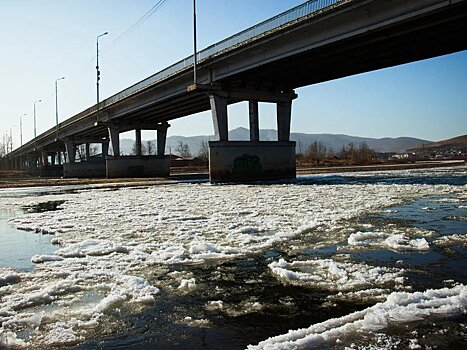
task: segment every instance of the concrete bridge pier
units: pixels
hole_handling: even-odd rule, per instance
[[[238,98],[236,94],[227,93],[226,95],[213,93],[209,95],[214,128],[217,141],[209,141],[209,171],[211,183],[228,182],[249,182],[267,180],[290,179],[296,177],[295,153],[295,142],[290,142],[290,128],[292,100],[297,97],[294,92],[266,95],[259,93],[252,93],[250,99],[246,93],[244,98],[249,101],[249,111],[250,141],[228,141],[228,121],[227,106],[229,98]],[[278,141],[261,141],[259,133],[259,113],[258,102],[271,102],[276,103],[278,137]]]
[[[162,122],[157,124],[140,123],[128,124],[116,124],[108,126],[109,134],[113,152],[113,156],[108,156],[106,160],[106,176],[109,178],[132,177],[167,177],[169,174],[169,167],[170,161],[168,156],[165,156],[165,149],[167,130],[170,125],[166,122]],[[141,130],[157,130],[157,155],[143,155],[142,151]],[[135,130],[135,155],[125,156],[120,154],[120,147],[119,134],[131,130]]]
[[[46,150],[41,150],[40,154],[39,161],[38,172],[40,176],[47,177],[58,177],[63,175],[63,169],[61,165],[55,164],[55,152]]]
[[[65,140],[65,161],[63,165],[63,176],[67,178],[92,178],[105,177],[106,171],[105,159],[107,155],[108,143],[108,139],[94,138],[81,138],[79,139],[69,139]],[[102,153],[101,157],[95,157],[91,155],[91,150],[90,143],[102,143]],[[85,146],[80,148],[79,157],[77,157],[78,148],[81,144]]]

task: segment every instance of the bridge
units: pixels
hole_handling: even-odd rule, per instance
[[[35,171],[45,175],[54,173],[69,177],[108,177],[167,176],[169,172],[169,158],[164,152],[169,121],[211,109],[216,141],[209,142],[210,180],[214,182],[295,178],[295,143],[290,141],[290,126],[293,100],[298,97],[294,90],[301,87],[347,76],[447,54],[467,49],[467,0],[313,0],[300,5],[217,43],[197,53],[197,82],[193,84],[194,56],[188,57],[87,109],[48,130],[7,155],[8,165],[16,169]],[[248,100],[249,107],[250,141],[232,141],[228,139],[228,118],[227,105]],[[259,139],[258,102],[276,103],[278,141],[263,141]],[[148,156],[141,154],[141,130],[157,130],[157,155]],[[135,130],[136,140],[136,156],[120,156],[119,133]],[[102,144],[102,158],[90,157],[89,144]],[[76,147],[85,144],[85,158],[81,161],[76,161]]]

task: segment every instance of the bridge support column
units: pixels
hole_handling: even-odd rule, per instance
[[[227,100],[225,97],[218,95],[210,95],[209,97],[215,136],[219,141],[228,141],[228,127],[227,104]]]
[[[90,138],[82,138],[78,139],[65,140],[66,154],[66,161],[63,165],[63,177],[68,178],[94,178],[105,177],[105,159],[101,158],[95,159],[91,158],[91,151],[90,144],[92,143],[101,142],[101,139]],[[80,153],[80,160],[76,162],[76,155],[77,145],[85,145],[79,149],[85,154]]]
[[[69,163],[75,163],[76,153],[76,149],[75,144],[71,141],[67,140],[66,142],[65,140],[66,154],[66,162]]]
[[[141,133],[141,129],[135,129],[135,150],[136,156],[141,156],[142,154],[142,150]]]
[[[160,123],[157,127],[157,155],[160,157],[164,157],[165,153],[166,143],[167,134],[167,130],[170,125],[166,122],[162,123]]]
[[[85,143],[85,161],[89,161],[90,159],[90,145],[89,143]]]
[[[48,158],[48,152],[46,151],[41,151],[41,156],[42,166],[44,167],[48,167],[49,163]]]
[[[117,128],[113,127],[109,127],[108,130],[109,132],[110,142],[112,146],[113,153],[113,157],[118,158],[120,155],[120,145],[119,138],[120,130]]]
[[[148,125],[147,123],[121,124],[113,125],[108,127],[110,139],[114,152],[114,156],[107,157],[106,162],[106,176],[109,178],[148,177],[167,177],[169,174],[169,157],[164,155],[167,129],[170,125],[166,122],[153,125]],[[120,131],[126,131],[135,129],[136,142],[135,146],[136,150],[136,155],[132,156],[120,156],[119,135]],[[158,144],[157,155],[142,155],[141,129],[150,130],[157,130],[157,142]]]
[[[106,142],[102,142],[101,145],[102,151],[102,155],[103,159],[107,159],[106,158],[108,155],[109,146],[109,142],[107,140]]]
[[[209,141],[209,167],[210,181],[214,183],[223,182],[250,182],[254,181],[288,179],[296,177],[295,142],[290,142],[291,101],[298,96],[293,93],[275,94],[268,96],[262,95],[264,102],[276,102],[277,119],[278,141],[260,141],[259,132],[259,113],[258,102],[263,100],[258,97],[260,93],[252,93],[252,98],[245,97],[249,102],[250,141],[228,141],[227,103],[228,99],[217,95],[210,95],[211,109],[214,128],[218,141]]]
[[[249,101],[249,115],[250,137],[250,141],[256,142],[259,141],[259,114],[258,101]]]
[[[290,132],[291,116],[291,112],[292,100],[287,102],[281,102],[277,103],[277,123],[278,141],[286,142],[290,140]]]

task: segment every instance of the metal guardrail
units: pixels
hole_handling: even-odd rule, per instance
[[[281,29],[286,26],[291,25],[302,19],[315,15],[332,6],[350,0],[311,0],[304,3],[229,37],[202,50],[197,53],[198,62],[202,62],[230,51],[273,32]],[[183,59],[122,91],[102,101],[101,102],[101,109],[107,107],[154,85],[161,81],[166,79],[171,76],[193,67],[194,61],[194,54]],[[97,106],[92,106],[66,120],[59,124],[60,129],[76,122],[95,112]],[[56,131],[55,127],[38,136],[38,139],[53,135]],[[36,140],[31,140],[22,147],[32,145]]]
[[[345,0],[312,0],[306,2],[278,15],[229,37],[198,52],[197,56],[198,62],[202,62],[219,54],[238,47],[257,38],[265,35],[265,34],[283,27],[284,25],[295,22],[299,19],[310,15],[343,1]],[[193,66],[194,62],[194,54],[180,61],[179,61],[159,72],[102,101],[102,108],[115,103],[139,91],[147,88],[177,73]]]

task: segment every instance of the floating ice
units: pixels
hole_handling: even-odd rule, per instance
[[[273,349],[290,350],[322,348],[342,337],[365,332],[374,332],[385,328],[391,325],[396,325],[437,316],[448,316],[465,313],[467,309],[467,286],[459,285],[452,288],[446,288],[413,293],[401,292],[395,292],[389,295],[386,301],[377,304],[364,310],[355,312],[345,316],[328,320],[299,330],[290,330],[288,333],[270,338],[261,342],[255,346],[251,345],[247,346],[248,350],[259,349]]]
[[[182,279],[179,287],[178,288],[178,289],[183,290],[190,290],[195,288],[196,287],[196,283],[195,278],[191,278],[189,279]]]
[[[278,262],[272,262],[269,266],[272,272],[280,278],[288,283],[308,286],[333,291],[353,291],[361,289],[388,286],[402,285],[404,280],[402,276],[403,270],[391,268],[370,266],[363,263],[337,262],[331,259],[318,259],[306,261],[295,261],[290,263],[281,258]]]
[[[402,233],[392,234],[381,232],[361,232],[359,231],[350,235],[348,239],[348,244],[352,246],[375,247],[380,247],[398,251],[424,251],[429,250],[429,245],[425,238],[410,239]]]
[[[43,263],[49,261],[59,261],[63,260],[63,258],[59,256],[55,255],[35,255],[31,258],[31,262],[34,263]]]
[[[434,195],[448,196],[462,193],[463,189],[447,185],[395,185],[387,183],[383,185],[373,184],[318,185],[305,184],[220,186],[183,184],[136,189],[126,188],[115,191],[96,190],[39,196],[25,192],[16,197],[0,195],[0,207],[22,207],[52,200],[65,200],[59,211],[24,214],[10,220],[9,224],[14,227],[39,233],[54,233],[54,242],[61,244],[51,257],[39,256],[33,272],[21,273],[0,271],[1,298],[0,303],[0,348],[8,342],[27,343],[29,347],[58,347],[63,344],[74,344],[94,335],[92,330],[105,321],[107,328],[118,327],[118,310],[137,312],[148,303],[157,303],[158,290],[150,280],[167,273],[166,265],[216,262],[262,252],[281,242],[287,243],[301,235],[311,234],[318,226],[333,244],[348,238],[348,232],[334,238],[334,231],[345,220],[380,211],[407,201]],[[43,310],[47,311],[39,329],[26,329],[24,321]],[[175,292],[179,286],[188,287],[191,276],[183,275],[172,284]],[[363,289],[382,289],[377,276],[366,275],[370,282]],[[349,266],[346,271],[348,280],[357,286],[360,281],[357,269],[354,273]],[[253,300],[247,302],[239,311],[260,309],[261,304]],[[400,277],[399,271],[382,271],[379,277],[394,273]],[[327,273],[337,273],[340,264],[333,270],[329,264]],[[328,244],[316,237],[316,246]],[[18,339],[28,333],[30,338]],[[373,268],[367,265],[367,272]]]
[[[13,271],[14,270],[0,268],[0,287],[2,287],[6,285],[18,283],[21,279],[21,277],[20,273]]]
[[[433,241],[433,245],[434,244],[441,247],[445,247],[453,245],[459,245],[463,247],[467,247],[467,234],[451,234],[453,235],[448,235],[439,237]]]

